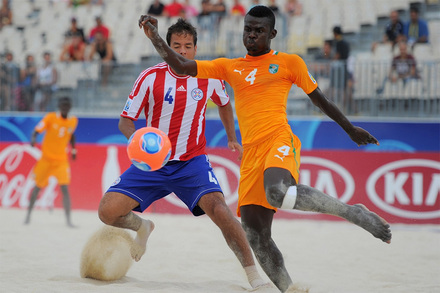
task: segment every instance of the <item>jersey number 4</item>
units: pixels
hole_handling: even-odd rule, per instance
[[[164,101],[169,102],[167,103],[172,104],[174,99],[173,98],[172,94],[171,96],[172,87],[169,87],[169,88],[164,98]]]
[[[248,83],[249,81],[251,85],[255,83],[254,82],[256,78],[257,68],[256,68],[248,74],[245,79]]]

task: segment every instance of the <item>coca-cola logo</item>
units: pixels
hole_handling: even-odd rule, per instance
[[[422,219],[431,219],[440,217],[440,162],[426,159],[406,159],[392,162],[382,166],[374,171],[369,177],[366,184],[367,194],[371,201],[377,206],[386,212],[403,218]]]
[[[238,185],[240,174],[240,167],[234,162],[228,159],[221,156],[210,154],[209,157],[214,173],[223,191],[225,200],[227,205],[230,205],[236,202],[238,198]],[[164,198],[169,202],[174,205],[184,208],[187,208],[185,204],[173,194],[172,194]]]
[[[340,165],[330,160],[318,157],[304,156],[301,159],[301,166],[299,180],[300,184],[311,186],[335,198],[337,198],[341,201],[347,203],[353,196],[355,188],[355,182],[350,172]],[[306,212],[291,210],[282,210],[291,213],[300,213],[305,214]]]
[[[11,144],[0,151],[0,202],[2,207],[13,207],[11,206],[27,207],[29,203],[29,196],[35,184],[32,175],[32,169],[38,159],[41,155],[41,151],[28,145],[16,144]],[[55,189],[57,185],[56,179],[52,178],[49,180],[49,184],[40,194],[39,199],[36,203],[36,206],[44,207],[46,206],[53,205],[53,202],[57,195]]]

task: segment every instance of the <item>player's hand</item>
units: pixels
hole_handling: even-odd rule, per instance
[[[362,145],[373,144],[379,145],[379,144],[378,140],[367,131],[359,127],[355,126],[353,130],[349,133],[348,133],[350,137],[358,146]]]
[[[232,141],[228,142],[228,148],[232,151],[234,152],[237,151],[239,152],[237,160],[241,161],[243,154],[243,149],[241,145],[237,142],[230,142]]]
[[[141,15],[139,20],[138,22],[139,26],[141,29],[143,28],[145,34],[149,39],[153,38],[157,35],[158,31],[157,32],[158,20],[153,17],[146,15]]]
[[[76,160],[77,156],[77,152],[76,149],[72,149],[71,152],[71,154],[72,160]]]

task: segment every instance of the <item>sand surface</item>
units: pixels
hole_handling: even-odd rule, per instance
[[[0,208],[0,292],[7,292],[160,292],[168,293],[179,292],[198,292],[202,293],[219,292],[247,292],[251,291],[241,266],[227,246],[218,228],[205,216],[197,218],[187,215],[142,214],[142,217],[152,219],[157,227],[150,237],[146,253],[141,261],[132,265],[125,277],[117,281],[106,282],[80,278],[80,256],[87,240],[103,225],[94,211],[73,211],[72,216],[76,229],[66,227],[62,209],[33,211],[31,225],[23,225],[26,210]],[[343,222],[327,222],[296,220],[275,220],[273,226],[273,237],[284,255],[287,267],[294,280],[310,288],[310,293],[351,293],[355,292],[376,293],[420,293],[440,292],[440,225],[392,225],[393,239],[389,246],[354,225]],[[279,292],[274,288],[267,288],[252,292]]]

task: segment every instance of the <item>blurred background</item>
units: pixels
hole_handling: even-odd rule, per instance
[[[55,110],[56,98],[65,95],[71,96],[74,102],[73,113],[109,116],[118,116],[136,78],[142,70],[162,61],[136,24],[140,15],[149,13],[159,18],[159,32],[164,38],[167,28],[180,17],[186,18],[198,28],[198,59],[245,56],[245,49],[242,43],[243,16],[253,5],[262,4],[270,6],[276,14],[278,35],[272,42],[272,49],[302,56],[322,90],[348,115],[363,117],[391,117],[435,118],[440,116],[440,0],[434,0],[251,0],[43,0],[2,0],[0,28],[0,111],[44,112]],[[287,111],[289,115],[314,116],[321,115],[301,90],[293,86],[288,98]],[[217,110],[211,104],[206,116],[217,116]],[[230,87],[228,93],[234,98]]]

